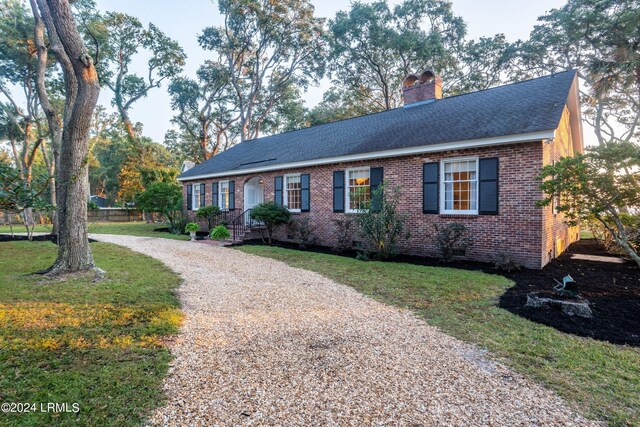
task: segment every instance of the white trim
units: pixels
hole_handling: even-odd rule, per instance
[[[199,183],[192,183],[192,211],[196,211],[201,207],[200,204],[200,187],[202,183],[198,182]],[[195,189],[197,185],[198,191],[198,195],[197,199],[195,196],[196,194]],[[198,201],[198,206],[196,207],[195,199],[196,200]],[[205,195],[206,193],[206,186],[205,188]]]
[[[369,189],[370,187],[370,166],[364,166],[360,167],[357,167],[345,169],[345,183],[344,187],[345,191],[345,206],[344,213],[361,213],[366,212],[366,210],[360,209],[350,209],[350,197],[349,176],[349,172],[356,171],[365,170],[369,172]]]
[[[440,160],[440,180],[439,184],[440,188],[440,214],[449,215],[479,215],[479,157],[475,156],[468,156],[466,157],[462,157],[444,158]],[[445,207],[445,196],[446,192],[444,179],[445,173],[444,167],[445,163],[464,161],[472,161],[473,159],[476,163],[476,210],[458,210],[452,209],[448,211]]]
[[[228,193],[230,191],[229,184],[229,180],[218,181],[218,206],[222,211],[226,211],[230,210],[228,204],[224,209],[222,206],[223,194],[221,190],[222,190],[222,184],[225,183],[227,184],[227,189]]]
[[[288,199],[287,178],[290,177],[299,177],[300,179],[300,185],[302,184],[301,179],[301,174],[299,173],[290,173],[292,174],[287,174],[283,175],[283,206],[287,207],[288,210],[293,213],[300,213],[302,209],[290,209],[288,206]],[[300,196],[302,199],[302,188],[300,188],[301,195]],[[302,203],[302,200],[299,201]]]
[[[446,151],[516,143],[523,142],[541,141],[547,138],[553,138],[555,129],[551,130],[495,137],[453,142],[406,148],[366,153],[333,157],[311,160],[279,164],[248,169],[229,170],[221,172],[178,178],[178,181],[189,181],[198,179],[219,177],[232,175],[235,176],[262,172],[330,164],[345,162],[367,160],[401,156]]]

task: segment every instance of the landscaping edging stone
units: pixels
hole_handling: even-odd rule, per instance
[[[565,314],[569,316],[577,316],[587,318],[593,318],[593,313],[587,300],[577,301],[570,301],[546,297],[535,293],[527,294],[527,301],[525,305],[526,307],[539,308],[556,308],[561,310]]]

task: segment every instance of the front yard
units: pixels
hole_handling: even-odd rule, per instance
[[[36,413],[0,413],[0,425],[110,425],[114,426],[139,425],[152,409],[163,403],[161,383],[167,371],[170,355],[162,342],[167,336],[176,333],[182,318],[174,292],[180,281],[179,277],[158,261],[119,246],[102,243],[92,244],[97,265],[107,271],[106,279],[96,283],[86,276],[71,277],[63,281],[52,281],[30,273],[51,265],[56,256],[56,247],[48,242],[21,242],[0,242],[0,403],[36,403]],[[79,403],[79,413],[40,413],[40,403],[72,404]]]
[[[318,272],[335,281],[352,287],[382,302],[411,309],[428,322],[453,336],[486,348],[496,357],[519,372],[531,377],[553,389],[577,409],[590,416],[606,420],[610,426],[630,426],[640,424],[640,350],[634,347],[622,346],[566,334],[515,315],[497,306],[497,299],[512,283],[504,277],[471,271],[438,267],[429,267],[397,263],[365,262],[339,256],[271,247],[246,245],[237,248],[244,252],[280,260],[292,266]]]
[[[165,232],[158,232],[153,230],[167,226],[163,223],[149,224],[142,222],[97,222],[95,223],[89,223],[89,232],[99,234],[110,234],[155,237],[182,240],[189,240],[189,235],[178,235]],[[42,232],[51,233],[51,225],[39,225],[34,228],[34,232]],[[25,233],[25,227],[20,224],[13,224],[13,233]],[[0,234],[6,233],[10,232],[10,226],[0,226]]]

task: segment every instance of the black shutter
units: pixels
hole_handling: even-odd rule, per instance
[[[214,206],[218,207],[219,205],[219,183],[217,182],[212,182],[212,206]]]
[[[301,211],[306,212],[310,211],[310,174],[301,174],[300,179],[301,177]]]
[[[192,210],[192,184],[188,184],[187,187],[187,210]]]
[[[499,208],[499,184],[498,186],[499,178],[498,170],[499,164],[499,158],[484,158],[479,160],[479,214],[484,215],[497,215]]]
[[[206,202],[205,201],[205,195],[206,187],[204,183],[200,184],[200,207],[201,207],[205,206]]]
[[[428,214],[439,214],[439,162],[423,163],[423,213]]]
[[[235,182],[234,180],[230,180],[228,184],[229,192],[229,198],[228,209],[230,210],[234,210],[235,208]]]
[[[274,201],[276,205],[281,206],[283,205],[283,177],[281,176],[276,176],[274,180]]]
[[[344,212],[345,195],[344,191],[345,179],[345,171],[333,171],[333,212]]]
[[[374,199],[373,194],[383,182],[383,167],[378,167],[376,168],[370,168],[370,190],[371,210],[374,212],[379,212],[381,208],[381,204],[382,202],[381,198],[384,195],[380,195],[381,197]]]

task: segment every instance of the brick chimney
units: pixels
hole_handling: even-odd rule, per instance
[[[415,74],[408,75],[403,81],[403,94],[404,106],[408,106],[415,103],[434,100],[442,98],[442,81],[441,77],[431,70],[426,69],[419,77]]]

